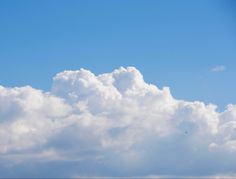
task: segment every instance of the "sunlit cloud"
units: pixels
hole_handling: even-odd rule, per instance
[[[34,176],[45,177],[100,176],[195,176],[202,175],[206,176],[234,174],[236,163],[236,105],[229,104],[223,112],[218,112],[215,104],[205,104],[200,101],[194,101],[178,100],[173,97],[168,86],[161,89],[154,85],[145,82],[141,73],[134,67],[120,68],[112,72],[96,75],[88,70],[83,69],[76,71],[65,71],[58,74],[53,78],[52,91],[46,92],[28,86],[17,88],[0,87],[0,177],[30,177]]]

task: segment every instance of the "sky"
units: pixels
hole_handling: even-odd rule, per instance
[[[64,70],[74,70],[82,68],[89,69],[98,74],[111,71],[121,66],[135,66],[143,73],[146,81],[161,87],[168,86],[173,89],[173,95],[177,98],[182,98],[190,100],[202,100],[208,103],[215,103],[222,109],[229,103],[236,103],[236,96],[232,93],[236,90],[236,86],[233,81],[236,77],[235,67],[236,45],[235,3],[229,0],[223,1],[218,0],[180,1],[163,0],[153,1],[102,1],[52,1],[32,1],[28,0],[18,1],[1,1],[0,8],[0,84],[6,86],[19,86],[30,85],[36,88],[47,90],[51,89],[51,79],[57,73]],[[212,73],[211,69],[217,66],[225,66],[225,70],[220,73]]]
[[[182,0],[178,1],[170,0],[118,0],[87,0],[42,0],[38,1],[28,0],[1,0],[0,5],[0,177],[46,177],[113,176],[236,176],[236,138],[235,134],[236,124],[236,82],[236,28],[235,13],[236,3],[232,0],[202,0],[194,1]]]

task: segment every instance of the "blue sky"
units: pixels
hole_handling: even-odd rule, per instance
[[[57,73],[64,70],[86,68],[98,74],[111,71],[120,66],[134,66],[140,70],[148,83],[153,83],[159,87],[170,86],[173,95],[177,98],[188,100],[200,100],[207,103],[212,102],[223,108],[226,104],[236,103],[236,85],[234,81],[236,77],[236,42],[235,5],[234,1],[206,0],[190,1],[186,0],[176,1],[171,0],[127,1],[71,1],[51,0],[33,1],[27,0],[21,1],[0,1],[0,84],[4,86],[21,86],[28,85],[48,91],[51,87],[52,77]],[[225,71],[212,73],[211,69],[220,64],[226,67]]]

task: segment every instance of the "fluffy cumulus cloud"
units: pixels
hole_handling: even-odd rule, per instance
[[[58,74],[53,78],[52,90],[48,93],[28,86],[17,88],[7,88],[0,85],[0,177],[68,177],[91,176],[216,176],[235,175],[236,167],[236,105],[229,104],[223,112],[217,112],[217,107],[213,104],[205,104],[199,101],[190,102],[173,98],[168,87],[161,89],[151,84],[145,83],[142,74],[134,67],[124,68],[122,67],[111,72],[96,76],[90,71],[83,69],[76,71],[65,71]]]

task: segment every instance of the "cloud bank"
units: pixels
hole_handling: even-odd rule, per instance
[[[197,176],[209,176],[236,175],[236,105],[229,104],[223,112],[217,112],[215,104],[205,104],[199,101],[190,102],[173,98],[168,87],[161,89],[151,84],[145,83],[142,75],[135,67],[121,68],[109,73],[101,74],[97,76],[87,70],[83,69],[76,71],[65,71],[58,74],[53,78],[52,90],[48,93],[28,86],[17,88],[7,88],[0,85],[0,177],[67,177],[90,176]]]

